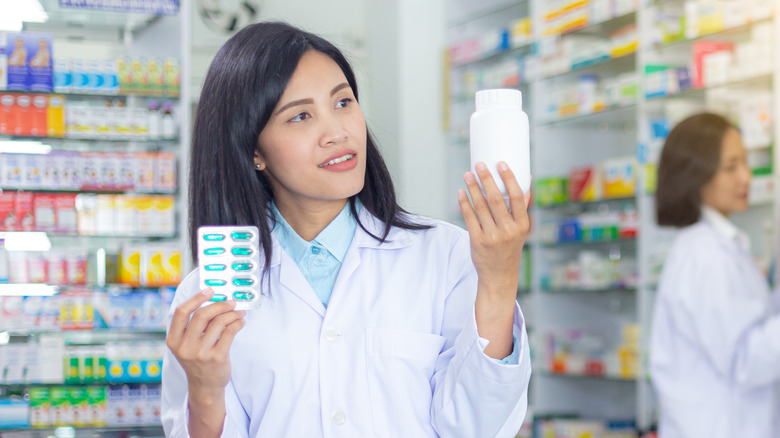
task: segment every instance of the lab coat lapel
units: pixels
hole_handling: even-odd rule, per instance
[[[274,246],[273,250],[274,254],[274,260],[279,263],[279,284],[307,304],[323,318],[326,310],[324,306],[296,264],[277,242],[274,235]]]
[[[360,221],[365,230],[359,225],[356,230],[353,239],[347,252],[336,280],[331,298],[331,303],[339,290],[346,287],[345,285],[349,284],[350,279],[362,261],[362,251],[371,250],[391,250],[404,247],[410,245],[411,239],[409,235],[409,231],[397,228],[392,228],[385,242],[381,243],[371,235],[382,236],[384,232],[384,224],[368,212],[365,208],[361,208],[359,215]],[[371,234],[366,231],[367,229]]]

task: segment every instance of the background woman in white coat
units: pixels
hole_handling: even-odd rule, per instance
[[[780,436],[780,401],[777,397],[780,380],[780,321],[776,297],[774,301],[764,277],[751,259],[748,237],[728,220],[730,215],[747,209],[751,172],[746,162],[746,151],[738,131],[724,117],[704,112],[684,120],[670,132],[661,154],[656,197],[657,220],[660,225],[682,227],[666,260],[657,295],[652,332],[650,370],[660,405],[659,435],[664,438],[722,437],[773,438]]]
[[[476,169],[487,196],[483,196],[472,172],[463,177],[474,206],[463,189],[457,194],[469,232],[443,222],[410,215],[398,207],[389,173],[363,119],[353,72],[343,55],[329,42],[283,23],[261,23],[244,28],[223,46],[210,66],[201,95],[194,131],[191,159],[189,216],[192,248],[196,248],[195,231],[202,224],[259,226],[264,265],[263,300],[258,310],[237,312],[230,301],[199,307],[212,296],[212,290],[199,291],[197,270],[186,277],[177,290],[169,322],[163,377],[162,417],[166,435],[178,437],[368,437],[511,437],[518,431],[525,414],[530,367],[529,350],[523,317],[515,300],[522,247],[529,229],[527,200],[505,163],[498,170],[509,191],[511,214],[485,166]]]

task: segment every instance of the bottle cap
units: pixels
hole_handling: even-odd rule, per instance
[[[476,109],[478,110],[489,105],[502,105],[515,106],[522,110],[522,95],[521,91],[514,89],[490,89],[476,92]]]

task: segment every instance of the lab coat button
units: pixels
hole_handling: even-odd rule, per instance
[[[346,415],[343,411],[337,410],[332,414],[331,419],[332,423],[336,425],[341,425],[345,423],[346,421]]]
[[[333,327],[329,327],[324,330],[324,337],[327,341],[331,342],[337,340],[339,336],[339,333],[337,329]]]

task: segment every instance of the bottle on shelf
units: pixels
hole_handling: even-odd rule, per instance
[[[172,102],[167,101],[163,104],[161,122],[162,138],[168,140],[175,139],[177,134],[176,124],[172,112]]]

